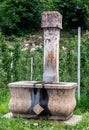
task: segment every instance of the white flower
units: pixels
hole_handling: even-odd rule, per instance
[[[37,126],[38,126],[38,123],[35,123],[32,125]]]
[[[65,51],[67,48],[64,46],[62,46],[62,49]]]

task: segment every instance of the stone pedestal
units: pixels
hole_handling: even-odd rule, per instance
[[[60,30],[62,27],[62,15],[59,13],[55,11],[51,11],[53,12],[44,12],[42,15],[42,25],[41,25],[44,31],[44,68],[43,81],[51,81],[58,82],[59,80],[59,44],[60,34]]]

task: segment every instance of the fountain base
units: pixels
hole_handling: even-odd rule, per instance
[[[76,105],[75,94],[77,84],[76,83],[68,82],[51,83],[47,83],[43,84],[40,82],[37,83],[36,81],[22,81],[18,82],[10,83],[9,86],[11,94],[11,97],[9,105],[10,110],[13,114],[14,117],[18,117],[33,118],[48,117],[46,118],[57,120],[65,120],[69,119],[72,115],[74,109]]]

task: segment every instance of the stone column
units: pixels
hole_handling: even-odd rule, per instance
[[[52,12],[43,12],[42,15],[42,25],[41,25],[44,30],[44,66],[43,81],[49,82],[53,81],[54,82],[59,82],[59,45],[60,33],[60,29],[62,29],[62,16],[59,12],[55,11],[50,11]]]

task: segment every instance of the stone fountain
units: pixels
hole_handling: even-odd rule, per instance
[[[75,94],[77,84],[76,83],[68,82],[59,82],[59,45],[60,33],[60,29],[62,29],[62,15],[59,13],[55,11],[51,11],[53,12],[43,12],[42,15],[42,25],[41,25],[44,31],[44,66],[43,81],[21,81],[17,82],[9,83],[10,93],[11,91],[11,96],[9,104],[10,111],[12,112],[14,117],[36,118],[42,117],[48,117],[49,119],[66,120],[68,119],[73,115],[73,111],[76,105]]]

